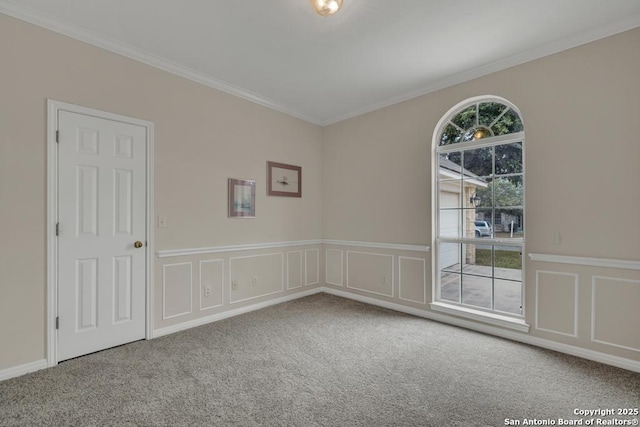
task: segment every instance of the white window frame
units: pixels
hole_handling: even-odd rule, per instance
[[[500,136],[488,136],[479,140],[463,142],[440,146],[440,136],[451,119],[464,110],[475,104],[490,102],[500,103],[510,108],[517,113],[524,126],[524,121],[519,110],[514,104],[503,98],[489,95],[471,98],[461,102],[454,106],[440,119],[435,128],[432,141],[432,246],[434,250],[432,255],[433,293],[433,300],[430,306],[432,310],[490,324],[525,332],[529,332],[529,326],[525,320],[525,250],[526,228],[526,199],[523,194],[523,229],[525,233],[522,240],[487,238],[482,239],[483,243],[504,246],[515,246],[520,248],[522,259],[522,272],[521,293],[522,311],[520,315],[506,313],[444,300],[440,300],[440,290],[441,275],[439,263],[440,253],[440,247],[441,243],[472,244],[478,244],[478,239],[465,237],[463,232],[457,237],[439,237],[439,231],[440,193],[439,155],[448,152],[458,152],[485,147],[492,147],[517,142],[522,143],[523,149],[522,159],[523,165],[522,170],[523,186],[526,180],[525,165],[525,136],[524,131]],[[464,199],[464,188],[461,188],[461,199]],[[492,281],[496,276],[492,272]],[[476,126],[478,123],[478,116],[476,116]]]

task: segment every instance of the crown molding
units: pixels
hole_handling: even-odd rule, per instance
[[[248,101],[308,122],[323,127],[409,100],[534,60],[632,29],[640,26],[640,14],[630,16],[623,20],[584,32],[466,71],[435,81],[419,89],[339,115],[327,118],[312,117],[304,113],[292,109],[278,102],[220,80],[213,78],[202,73],[127,45],[62,22],[7,0],[0,0],[0,12],[15,18],[92,45],[173,74],[238,97]]]
[[[630,16],[625,19],[606,26],[594,28],[589,31],[570,36],[536,48],[510,56],[470,70],[461,72],[433,82],[420,88],[372,105],[355,110],[351,112],[326,119],[320,122],[320,126],[327,126],[377,110],[422,96],[459,84],[538,59],[620,33],[633,29],[640,26],[640,14]]]
[[[117,41],[93,33],[85,29],[64,23],[51,17],[34,11],[5,0],[0,0],[0,13],[52,31],[120,55],[203,85],[213,88],[265,107],[320,126],[321,121],[289,108],[278,102],[264,97],[221,80],[215,79],[200,72]]]

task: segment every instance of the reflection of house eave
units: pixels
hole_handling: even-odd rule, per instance
[[[464,177],[465,187],[475,186],[484,188],[488,187],[488,183],[480,177],[456,163],[448,159],[446,155],[439,155],[439,169],[440,175],[446,178],[459,180]]]
[[[478,187],[486,188],[489,184],[487,182],[479,178],[470,178],[466,175],[464,180],[465,186],[474,185]],[[439,173],[442,178],[447,179],[453,179],[460,180],[462,176],[458,173],[449,170],[444,168],[440,168]]]

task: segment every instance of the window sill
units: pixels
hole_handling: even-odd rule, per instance
[[[524,319],[520,319],[482,311],[445,303],[441,302],[436,302],[429,304],[432,310],[469,319],[476,321],[522,332],[529,333],[530,325],[525,322]]]

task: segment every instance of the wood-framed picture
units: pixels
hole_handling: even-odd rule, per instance
[[[301,197],[301,188],[302,178],[301,167],[297,166],[274,162],[269,161],[267,164],[267,195],[273,196]]]
[[[234,218],[255,218],[255,195],[256,181],[250,180],[235,179],[229,178],[228,181],[228,216]]]

